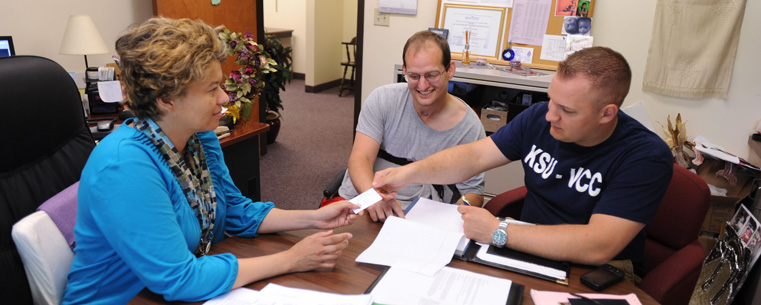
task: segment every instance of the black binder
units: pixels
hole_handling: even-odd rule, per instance
[[[561,279],[555,278],[547,275],[516,267],[492,262],[480,259],[476,255],[482,246],[471,240],[471,241],[461,258],[463,260],[476,263],[535,277],[567,286],[569,285],[570,264],[566,262],[557,261],[525,253],[505,247],[501,248],[490,246],[486,253],[531,263],[565,272],[565,278]]]
[[[517,283],[511,280],[510,290],[508,294],[508,298],[505,305],[519,305],[522,303],[522,299],[525,286]],[[376,278],[364,292],[364,294],[371,294],[376,285],[381,279],[385,274],[388,271],[389,267],[385,267],[383,271]]]

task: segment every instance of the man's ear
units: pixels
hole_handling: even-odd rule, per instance
[[[451,80],[455,74],[456,70],[456,64],[454,60],[451,60],[449,66],[449,70],[448,68],[447,72],[449,75],[449,79]]]
[[[601,110],[601,115],[600,122],[604,124],[607,123],[611,122],[613,120],[617,117],[618,108],[616,105],[612,104],[606,104]]]

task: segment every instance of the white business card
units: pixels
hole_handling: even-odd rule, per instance
[[[353,210],[355,214],[382,200],[382,198],[377,192],[374,188],[371,188],[366,191],[349,200],[349,202],[359,205],[360,207]]]

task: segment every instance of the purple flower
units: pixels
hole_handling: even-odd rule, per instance
[[[252,39],[254,38],[253,34],[248,31],[244,31],[244,35],[243,36],[248,39]]]
[[[237,93],[233,92],[228,92],[228,97],[229,95],[230,102],[234,102],[238,100],[238,98]]]
[[[237,60],[249,60],[251,56],[250,52],[246,49],[242,49],[241,48],[240,53],[237,58],[239,59]]]
[[[247,65],[244,70],[244,73],[247,75],[252,75],[254,73],[254,69],[253,66],[249,65]]]
[[[249,80],[248,81],[251,86],[255,86],[257,82],[258,81],[254,78],[249,78]]]
[[[230,73],[230,77],[231,77],[237,82],[241,82],[241,72],[239,71],[233,71]]]
[[[237,41],[233,40],[229,43],[231,47],[231,48],[235,48],[237,44]]]

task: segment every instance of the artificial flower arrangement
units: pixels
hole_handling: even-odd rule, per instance
[[[240,33],[232,32],[227,29],[225,29],[219,33],[219,37],[227,44],[227,53],[235,57],[235,63],[243,66],[236,71],[232,71],[224,81],[223,89],[227,92],[230,98],[229,104],[227,108],[228,116],[232,117],[234,123],[238,121],[241,117],[249,117],[253,104],[253,100],[264,91],[265,83],[263,80],[263,74],[277,71],[273,66],[278,65],[264,49],[261,45],[257,44],[254,40],[254,36],[248,32]]]

